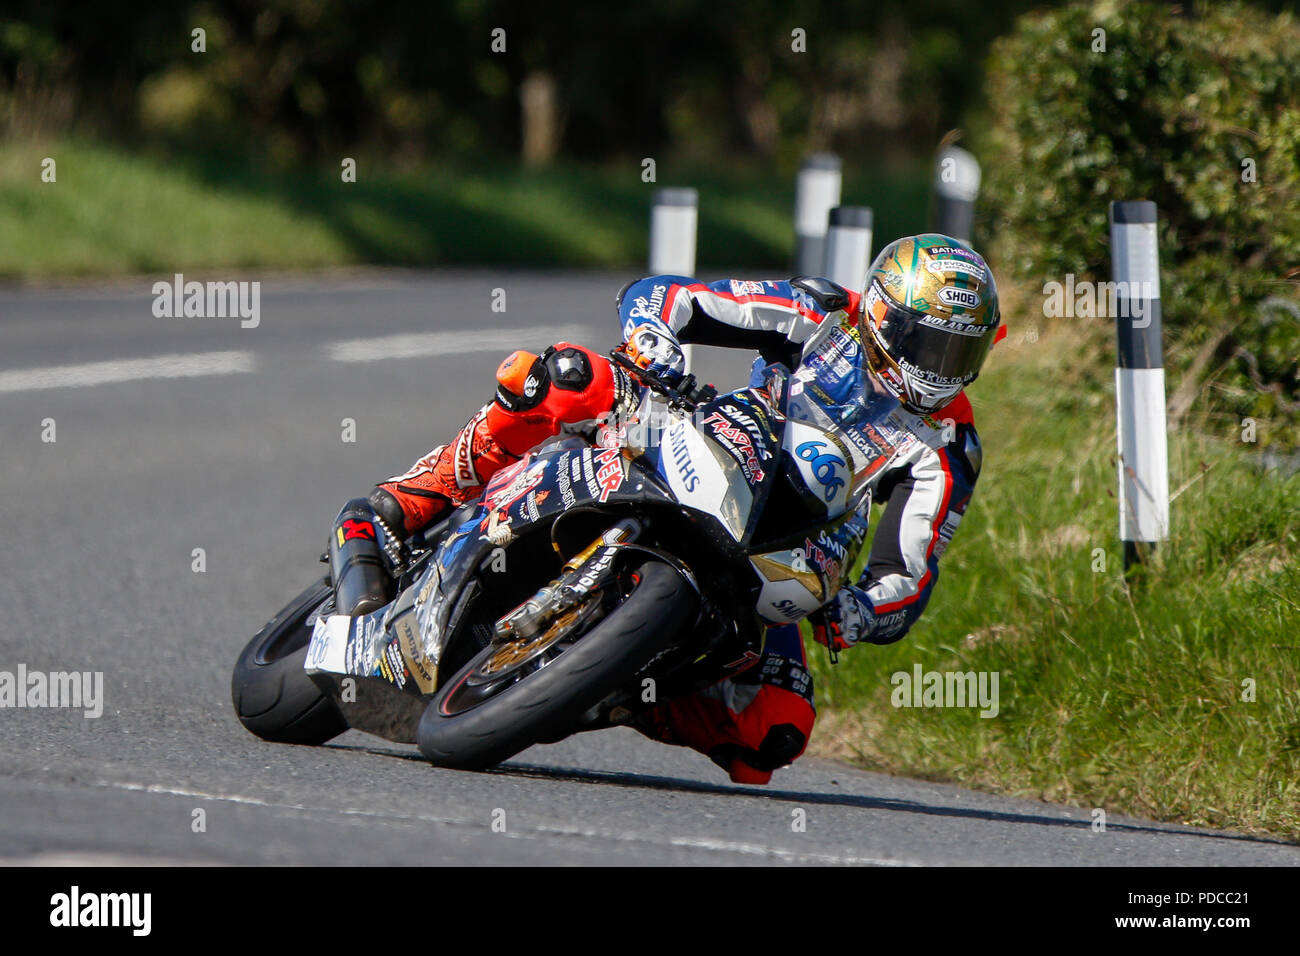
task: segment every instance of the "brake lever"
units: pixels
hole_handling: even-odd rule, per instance
[[[667,385],[636,364],[619,349],[614,349],[609,353],[612,359],[653,391],[669,399],[670,406],[678,406],[693,413],[698,406],[714,399],[718,394],[716,388],[710,384],[696,386],[697,380],[693,374],[686,374],[675,387]]]

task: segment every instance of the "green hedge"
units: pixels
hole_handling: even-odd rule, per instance
[[[1110,279],[1107,213],[1110,200],[1150,199],[1158,203],[1167,360],[1174,374],[1191,370],[1201,394],[1199,410],[1217,417],[1225,432],[1246,415],[1258,419],[1260,444],[1300,444],[1300,156],[1300,26],[1291,14],[1273,16],[1239,3],[1199,4],[1195,18],[1174,16],[1165,4],[1083,3],[1027,15],[992,50],[988,83],[993,119],[985,154],[996,158],[986,174],[983,221],[994,232],[994,257],[1008,270],[1034,282],[1064,281],[1065,274]],[[1253,160],[1255,182],[1246,181],[1244,160]],[[1105,52],[1096,50],[1098,30],[1104,30]]]

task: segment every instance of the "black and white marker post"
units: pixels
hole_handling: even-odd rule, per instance
[[[824,276],[851,291],[861,291],[871,256],[873,217],[870,207],[850,206],[838,206],[830,210],[826,246]]]
[[[980,165],[971,153],[959,147],[949,145],[941,149],[936,161],[934,177],[934,223],[937,232],[968,242],[972,234],[975,201],[978,195],[981,179]]]
[[[698,191],[693,188],[661,188],[653,193],[652,199],[648,269],[650,275],[666,274],[693,277],[695,272],[698,216]],[[693,346],[687,345],[683,349],[688,372],[693,363]]]
[[[842,163],[838,156],[828,153],[819,153],[806,157],[797,177],[794,215],[796,240],[794,275],[817,275],[824,269],[828,218],[831,209],[839,205],[842,181]]]
[[[1116,284],[1118,351],[1116,378],[1119,467],[1119,522],[1126,570],[1142,560],[1143,552],[1168,537],[1169,515],[1166,408],[1155,203],[1148,201],[1114,202],[1110,206],[1112,277]]]

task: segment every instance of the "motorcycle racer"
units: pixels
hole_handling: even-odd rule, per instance
[[[630,283],[617,297],[625,356],[667,384],[685,373],[682,343],[757,349],[751,387],[786,390],[791,402],[880,465],[860,512],[818,540],[846,576],[865,541],[870,501],[884,503],[860,580],[843,582],[811,617],[815,639],[834,654],[858,643],[889,644],[903,637],[924,610],[937,582],[939,561],[966,511],[983,459],[965,387],[975,380],[1001,327],[996,286],[988,264],[965,243],[939,234],[923,234],[891,242],[871,263],[862,292],[848,291],[824,278],[801,277],[785,281],[722,280],[708,284],[687,276],[657,275]],[[338,595],[339,613],[362,613],[386,604],[387,594],[374,586],[373,568],[398,569],[403,559],[400,542],[479,494],[492,475],[553,435],[590,425],[612,412],[634,408],[639,387],[628,373],[592,350],[562,341],[538,355],[516,350],[497,369],[497,393],[452,439],[344,508],[335,531],[340,545],[371,517],[381,530],[371,545],[375,554],[348,557],[371,567],[369,586]],[[689,696],[655,706],[636,723],[637,729],[659,741],[687,746],[709,756],[737,782],[762,783],[804,751],[815,717],[812,683],[798,625],[793,620],[769,628],[761,658],[751,668]],[[886,395],[895,407],[885,428],[854,426],[865,404]],[[826,454],[809,461],[830,502],[844,459]],[[348,568],[335,566],[336,583]]]

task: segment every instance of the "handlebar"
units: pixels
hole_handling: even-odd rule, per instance
[[[614,362],[625,369],[635,378],[653,391],[669,399],[670,406],[679,406],[692,413],[700,405],[712,400],[718,393],[714,386],[707,384],[700,385],[693,374],[684,375],[674,386],[637,365],[618,347],[610,351],[610,355]]]

